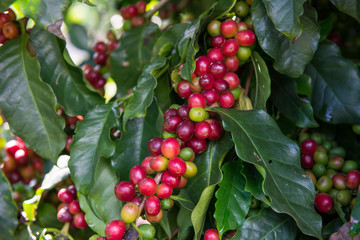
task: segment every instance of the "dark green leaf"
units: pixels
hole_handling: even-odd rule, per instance
[[[126,132],[122,132],[122,138],[116,142],[116,149],[115,156],[112,160],[112,165],[121,180],[129,180],[129,172],[132,167],[136,165],[140,165],[144,158],[150,155],[147,148],[147,144],[149,140],[155,137],[159,137],[161,133],[162,129],[163,117],[161,112],[160,112],[156,101],[153,101],[152,105],[149,107],[147,115],[143,118],[137,118],[129,121],[127,125]]]
[[[188,26],[183,35],[180,39],[178,46],[178,50],[181,57],[181,62],[184,63],[183,67],[181,71],[182,78],[189,80],[191,79],[191,75],[195,69],[195,63],[194,58],[199,49],[198,40],[202,30],[206,29],[207,24],[211,21],[224,15],[231,10],[234,5],[236,1],[232,0],[220,0],[215,3],[212,8],[203,13],[195,20],[190,24]]]
[[[111,74],[118,86],[118,98],[127,95],[129,89],[135,86],[137,81],[141,74],[144,66],[150,63],[152,54],[152,50],[157,38],[160,34],[160,30],[156,24],[151,23],[140,27],[134,28],[124,33],[119,41],[119,46],[110,54],[111,70]]]
[[[360,118],[360,75],[358,67],[353,62],[342,57],[339,47],[335,44],[329,41],[325,41],[320,44],[312,62],[306,67],[306,73],[311,77],[312,81],[311,103],[314,109],[316,116],[322,120],[328,122],[335,124],[342,123],[354,124],[358,122]]]
[[[317,14],[314,8],[305,3],[304,7],[305,12],[300,18],[301,23],[303,26],[302,34],[296,39],[292,40],[283,35],[282,33],[278,32],[271,20],[267,15],[265,7],[261,1],[262,0],[254,0],[252,4],[252,20],[254,24],[255,32],[258,39],[259,43],[263,50],[275,60],[274,67],[276,70],[291,77],[299,77],[303,72],[306,66],[311,60],[318,46],[318,42],[320,38],[320,28],[317,24]]]
[[[0,11],[2,12],[6,9],[14,2],[16,1],[14,0],[2,0],[0,3]]]
[[[266,208],[258,215],[254,217],[247,219],[241,227],[242,228],[238,229],[234,239],[251,240],[255,239],[270,240],[291,240],[296,238],[297,227],[293,220],[288,216],[284,214],[279,214],[273,211],[269,208]]]
[[[357,0],[331,0],[332,3],[342,12],[354,18],[360,23],[360,2]]]
[[[213,110],[221,114],[223,120],[224,128],[232,133],[232,137],[235,144],[236,152],[240,159],[256,165],[258,169],[264,178],[263,188],[266,195],[270,197],[271,201],[271,207],[276,211],[282,213],[287,213],[293,217],[302,231],[306,234],[321,237],[321,217],[315,212],[313,203],[315,196],[315,190],[313,185],[301,167],[299,157],[299,149],[296,143],[283,135],[273,119],[265,112],[261,110],[241,111],[228,109],[214,108]]]
[[[269,74],[268,69],[265,62],[261,57],[256,51],[254,51],[251,58],[254,66],[255,75],[256,77],[256,81],[255,96],[253,96],[253,105],[255,109],[261,109],[265,111],[266,111],[266,103],[270,95],[271,89],[270,87],[271,81]]]
[[[342,204],[339,201],[335,200],[334,203],[334,208],[338,214],[340,219],[341,219],[343,223],[346,223],[347,221],[345,215],[345,214],[342,208]]]
[[[10,240],[15,239],[14,234],[18,224],[17,216],[18,212],[17,206],[16,205],[12,198],[12,192],[10,184],[6,178],[3,172],[4,171],[0,171],[0,223],[1,221],[0,228],[0,239],[5,239]]]
[[[173,93],[172,95],[172,90],[170,85],[169,76],[167,73],[164,73],[161,77],[157,79],[157,85],[155,89],[154,93],[159,105],[159,106],[163,113],[164,112],[175,102],[175,98]]]
[[[294,122],[297,126],[302,128],[307,127],[317,127],[318,125],[314,118],[313,114],[313,110],[309,102],[307,102],[299,98],[297,92],[297,88],[295,80],[291,79],[274,71],[272,73],[272,93],[271,98],[272,102],[279,110],[283,114]]]
[[[269,16],[277,29],[279,31],[289,38],[293,39],[302,33],[302,29],[303,27],[300,21],[300,16],[302,16],[304,12],[303,4],[308,0],[262,0],[267,11],[268,16]]]
[[[308,75],[304,74],[297,78],[293,79],[296,81],[297,85],[297,90],[298,94],[303,95],[304,95],[310,99],[311,95],[311,79]]]
[[[240,174],[243,168],[242,162],[238,160],[238,161],[227,162],[222,168],[223,174],[223,178],[215,195],[217,199],[215,206],[215,212],[214,217],[217,223],[217,228],[222,236],[227,230],[234,230],[239,228],[244,221],[250,207],[252,197],[250,193],[245,191],[246,179]]]
[[[180,201],[180,203],[188,209],[192,210],[199,201],[201,195],[207,186],[218,184],[222,178],[222,173],[220,169],[221,164],[227,152],[231,149],[233,145],[230,136],[225,132],[221,139],[216,141],[212,141],[208,143],[207,150],[203,153],[197,156],[194,161],[198,169],[198,174],[194,177],[188,180],[186,187],[180,191],[180,196],[188,201]],[[205,199],[209,201],[211,199]]]
[[[57,218],[57,209],[52,205],[48,203],[42,202],[37,209],[37,219],[36,224],[45,228],[47,228],[51,227],[61,229],[63,223],[60,222]]]
[[[360,223],[360,198],[357,198],[355,204],[355,205],[351,213],[351,215],[354,220],[355,221],[359,221]]]
[[[64,57],[64,50],[66,53],[66,43],[65,41],[42,29],[35,27],[31,32],[31,42],[35,49],[41,68],[41,78],[53,88],[59,104],[64,106],[66,113],[72,116],[79,115],[85,115],[89,109],[98,104],[99,104],[105,101],[96,93],[89,90],[84,83],[82,71],[81,69],[74,66],[73,63],[68,63]]]
[[[318,23],[320,26],[320,36],[321,34],[320,41],[321,41],[325,40],[328,36],[332,30],[333,28],[333,24],[335,20],[336,17],[334,13],[331,13],[327,18],[323,20],[318,22]]]
[[[244,163],[244,167],[241,171],[242,175],[246,178],[246,183],[245,190],[251,193],[255,198],[264,202],[270,205],[270,203],[264,193],[262,189],[262,186],[263,178],[259,172],[254,165],[250,164]]]
[[[340,219],[341,218],[338,218],[334,219],[328,223],[323,227],[323,231],[322,232],[323,236],[325,239],[329,238],[332,233],[337,232],[343,223]]]
[[[69,35],[72,44],[73,44],[78,48],[85,50],[89,50],[88,41],[89,43],[88,34],[88,33],[85,27],[81,25],[77,24],[73,24],[69,23],[71,24],[67,24]]]
[[[123,121],[124,129],[128,120],[136,118],[141,118],[145,116],[148,108],[151,104],[153,100],[154,94],[154,90],[157,85],[157,78],[160,77],[159,75],[163,74],[162,69],[166,70],[165,63],[166,65],[166,58],[158,58],[148,65],[145,68],[138,81],[136,86],[134,87],[133,92],[134,96],[130,99],[124,111],[124,116]]]
[[[24,0],[17,0],[16,5],[24,15],[28,17],[33,19],[37,25],[42,27],[46,29],[50,25],[54,24],[58,20],[63,19],[63,15],[62,13],[68,6],[72,2],[69,0],[30,0],[32,1]],[[55,25],[60,24],[61,27],[61,21]]]
[[[59,153],[63,150],[66,140],[66,136],[63,130],[65,124],[64,119],[57,115],[55,111],[55,96],[50,86],[43,82],[40,77],[40,69],[36,58],[30,56],[26,48],[28,38],[25,36],[8,41],[0,50],[0,108],[12,129],[13,133],[23,139],[26,145],[42,157],[50,160],[55,163]]]
[[[162,34],[157,40],[154,46],[153,51],[153,58],[157,56],[158,56],[159,53],[161,48],[166,44],[168,43],[172,43],[175,46],[176,43],[178,42],[179,38],[184,32],[188,25],[187,23],[181,23],[173,25]]]
[[[179,238],[177,238],[183,240],[188,239],[192,239],[192,236],[194,236],[193,228],[192,226],[191,219],[191,215],[192,211],[189,210],[182,206],[181,205],[177,216],[177,225],[179,228]]]

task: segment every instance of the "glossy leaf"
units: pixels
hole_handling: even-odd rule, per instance
[[[155,97],[157,100],[160,108],[164,113],[171,106],[174,101],[175,103],[175,94],[172,94],[172,90],[170,85],[168,73],[164,73],[161,77],[157,79],[157,85],[154,91]]]
[[[58,103],[64,106],[66,113],[72,116],[79,115],[85,115],[88,111],[92,107],[105,101],[95,92],[90,91],[86,86],[83,79],[83,74],[81,69],[75,66],[72,62],[68,63],[64,56],[64,52],[67,52],[66,48],[66,42],[63,40],[48,32],[37,27],[34,27],[31,32],[30,40],[35,49],[41,68],[41,75],[42,79],[51,86],[55,93]]]
[[[14,0],[2,0],[0,3],[0,11],[2,12],[6,9],[14,2],[16,1]]]
[[[12,198],[12,192],[10,184],[4,174],[3,171],[0,171],[0,206],[0,239],[6,239],[11,240],[15,239],[14,234],[16,229],[18,225],[18,220],[17,218],[18,210],[16,205]]]
[[[278,32],[273,23],[266,13],[266,9],[261,0],[254,0],[252,4],[252,20],[254,25],[256,36],[262,49],[275,60],[274,67],[276,70],[291,77],[299,77],[303,72],[306,66],[311,60],[318,46],[318,42],[320,38],[320,28],[317,24],[317,14],[314,8],[305,3],[304,8],[304,14],[300,17],[300,21],[303,26],[302,34],[296,39],[292,40],[283,35],[282,33]]]
[[[217,199],[215,206],[215,212],[214,216],[217,223],[217,227],[221,235],[228,230],[234,230],[239,228],[244,221],[250,207],[252,197],[250,193],[245,191],[246,179],[240,174],[243,167],[242,162],[238,160],[238,161],[227,162],[222,168],[223,174],[223,178],[215,195]]]
[[[360,23],[360,2],[357,0],[331,0],[332,3],[342,12],[354,18]]]
[[[271,89],[270,87],[271,81],[266,63],[265,62],[259,54],[255,51],[254,51],[251,58],[254,68],[256,78],[256,82],[255,95],[253,98],[253,105],[255,109],[261,109],[266,111],[266,103],[268,99],[270,96]]]
[[[336,16],[334,13],[332,14],[331,14],[326,18],[325,19],[318,22],[318,25],[319,23],[321,29],[320,32],[321,35],[320,40],[321,41],[325,40],[331,32],[333,28],[334,23]]]
[[[317,127],[318,125],[314,118],[312,106],[307,102],[299,98],[297,92],[297,88],[295,80],[291,79],[274,71],[272,73],[272,92],[271,99],[273,104],[277,107],[279,111],[294,122],[297,126],[302,128],[307,127]]]
[[[151,104],[153,100],[154,94],[154,90],[157,85],[157,79],[165,72],[161,71],[167,69],[165,66],[166,62],[166,58],[158,58],[148,65],[146,66],[137,83],[133,90],[134,95],[129,101],[125,108],[124,113],[123,121],[124,129],[128,120],[136,118],[141,118],[146,115],[147,109]]]
[[[358,122],[360,118],[360,73],[358,68],[353,62],[342,57],[339,47],[335,44],[329,41],[325,41],[320,44],[319,48],[314,57],[313,61],[306,67],[306,73],[311,77],[312,81],[311,103],[314,109],[315,115],[322,120],[328,122],[335,124],[342,123],[354,124]]]
[[[355,204],[355,205],[351,213],[352,218],[356,221],[360,221],[360,198],[357,198]]]
[[[177,225],[179,228],[179,239],[183,240],[188,239],[192,239],[192,238],[194,235],[194,233],[191,221],[191,213],[193,212],[180,205],[180,208],[177,217],[176,221]]]
[[[308,0],[262,0],[267,11],[268,16],[269,16],[277,29],[279,31],[289,38],[293,39],[302,33],[302,29],[303,27],[300,21],[300,16],[302,16],[304,12],[303,4]]]
[[[188,26],[180,40],[178,46],[178,50],[181,57],[181,62],[184,63],[183,67],[181,71],[182,78],[191,81],[191,75],[195,69],[195,63],[194,59],[196,54],[199,50],[198,40],[202,30],[205,30],[208,23],[211,21],[224,15],[231,10],[234,5],[237,2],[233,0],[218,0],[210,9],[203,13],[195,20],[190,24]]]
[[[194,161],[198,169],[198,174],[194,177],[188,180],[188,182],[185,188],[181,190],[179,196],[187,201],[180,201],[181,204],[186,208],[192,211],[196,204],[203,204],[199,200],[201,195],[206,188],[211,185],[216,185],[221,181],[222,177],[222,173],[220,169],[221,164],[227,152],[232,148],[233,144],[230,137],[226,132],[221,139],[216,141],[212,141],[208,142],[207,150],[203,153],[197,156]],[[210,199],[205,199],[206,201],[210,201]]]
[[[16,0],[16,7],[19,7],[20,11],[26,16],[33,19],[37,25],[42,27],[46,29],[50,25],[55,24],[56,21],[63,19],[62,13],[64,9],[68,7],[71,2],[70,0],[30,0],[32,1],[26,0]]]
[[[270,205],[270,203],[267,198],[263,191],[262,187],[263,179],[262,175],[259,172],[254,165],[245,163],[243,163],[243,167],[241,171],[241,174],[245,177],[246,181],[246,183],[245,190],[251,193],[255,198],[264,202]]]
[[[122,35],[117,48],[111,53],[110,57],[111,67],[110,71],[112,76],[117,84],[118,88],[118,98],[127,95],[129,89],[130,89],[136,85],[137,81],[141,74],[145,65],[149,64],[152,56],[152,50],[157,38],[160,34],[160,30],[156,24],[151,23],[129,30]]]
[[[116,142],[116,149],[115,156],[112,160],[112,165],[121,180],[129,180],[129,172],[132,167],[136,165],[140,165],[142,161],[145,157],[150,156],[147,148],[147,144],[149,140],[155,137],[159,137],[161,135],[163,119],[163,116],[158,107],[156,101],[153,101],[152,105],[148,108],[148,112],[146,116],[142,118],[136,118],[128,122],[126,129],[126,131],[122,133],[121,139]]]
[[[255,239],[272,240],[291,240],[296,238],[297,227],[293,220],[285,214],[279,214],[275,212],[269,208],[266,208],[258,215],[254,217],[247,219],[241,227],[242,228],[238,229],[234,239],[251,240]]]
[[[258,169],[264,178],[263,188],[265,193],[271,200],[271,207],[277,212],[290,214],[293,217],[302,231],[306,234],[318,237],[321,237],[321,217],[315,212],[313,203],[315,196],[315,190],[313,185],[301,167],[299,157],[299,149],[295,142],[284,136],[272,118],[265,112],[261,110],[242,111],[227,109],[214,108],[213,110],[217,112],[222,116],[224,128],[232,133],[232,137],[235,144],[235,150],[240,159],[256,165]],[[299,192],[303,193],[299,196]]]
[[[293,79],[296,81],[297,85],[297,90],[298,94],[303,95],[310,99],[311,95],[311,79],[308,75],[304,74],[297,78]]]
[[[22,138],[27,146],[32,149],[39,155],[44,158],[48,159],[55,163],[59,153],[64,149],[66,136],[63,130],[65,124],[64,119],[57,115],[55,111],[55,96],[51,88],[40,79],[40,67],[35,57],[31,57],[26,48],[28,37],[24,36],[8,41],[0,50],[0,107],[14,134]]]

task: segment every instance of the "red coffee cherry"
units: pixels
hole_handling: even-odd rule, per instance
[[[161,144],[161,153],[168,159],[170,159],[177,156],[179,154],[180,150],[180,145],[178,141],[174,138],[166,138]]]
[[[315,205],[316,207],[320,212],[327,213],[333,208],[333,201],[330,195],[329,195],[325,193],[320,193],[316,195],[315,200]]]
[[[159,183],[156,194],[160,199],[164,199],[168,198],[172,195],[173,187],[172,188],[169,184],[165,183],[161,183],[160,185]]]
[[[85,213],[83,212],[81,212],[76,214],[75,213],[73,221],[75,226],[79,229],[84,229],[89,225],[86,222],[85,217]]]
[[[134,197],[135,191],[135,187],[132,183],[125,181],[119,181],[121,182],[117,183],[114,189],[115,194],[118,199],[122,201],[129,201]]]
[[[238,32],[235,37],[235,39],[240,46],[249,46],[255,43],[256,39],[255,33],[253,31],[249,30],[244,30],[239,32]]]
[[[165,171],[164,171],[161,177],[161,181],[162,183],[166,183],[170,185],[170,186],[174,188],[178,187],[179,183],[180,183],[181,177],[179,176],[174,176],[167,170]]]
[[[174,157],[169,160],[167,168],[170,173],[175,176],[180,176],[184,174],[186,170],[186,164],[182,159],[178,157]]]
[[[137,185],[140,181],[146,177],[146,173],[143,167],[141,166],[136,166],[132,167],[129,173],[129,177],[131,182],[135,185]]]
[[[138,183],[138,189],[140,193],[146,196],[150,196],[155,194],[157,189],[157,185],[154,179],[150,177],[146,177]]]
[[[149,196],[145,201],[145,203],[144,208],[147,215],[151,216],[155,216],[160,213],[161,208],[161,204],[159,198],[155,196]]]
[[[220,240],[220,237],[218,231],[215,229],[208,229],[205,233],[204,240]]]
[[[115,220],[113,221],[112,221],[106,226],[105,231],[105,235],[107,240],[120,240],[122,239],[124,235],[126,230],[126,223],[120,220]]]
[[[68,203],[68,204],[72,202],[74,198],[74,197],[71,192],[67,189],[65,188],[63,188],[59,190],[58,195],[59,200],[64,203]]]

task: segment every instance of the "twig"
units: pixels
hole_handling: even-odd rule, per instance
[[[150,10],[144,14],[145,19],[146,18],[149,18],[155,14],[158,10],[166,4],[169,0],[162,0]]]
[[[246,80],[245,87],[245,94],[247,97],[249,92],[250,86],[250,84],[254,70],[254,69],[253,65],[251,65],[248,76]]]
[[[168,238],[168,240],[172,240],[177,234],[179,232],[179,228],[176,228],[172,233],[170,238]]]

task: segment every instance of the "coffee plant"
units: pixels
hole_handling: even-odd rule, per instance
[[[303,240],[310,239],[358,239],[360,231],[360,201],[357,197],[360,181],[360,2],[355,0],[323,0],[319,1],[295,0],[172,0],[50,1],[1,0],[0,5],[0,170],[0,239],[41,240],[59,239],[70,240],[202,239],[206,240],[249,239]]]

